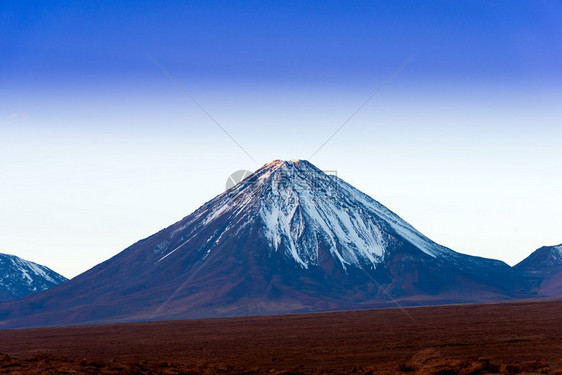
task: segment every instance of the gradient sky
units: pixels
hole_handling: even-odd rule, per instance
[[[308,159],[386,79],[411,57],[410,61],[311,161],[321,169],[337,171],[338,175],[390,208],[432,239],[455,250],[516,263],[538,247],[562,243],[562,1],[245,1],[170,2],[166,1],[0,2],[0,250],[44,264],[70,278],[183,217],[223,190],[229,174],[240,169],[254,170],[273,159]],[[150,59],[156,59],[256,160],[249,159]]]

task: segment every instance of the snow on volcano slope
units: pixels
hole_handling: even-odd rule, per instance
[[[267,165],[259,179],[263,185],[260,209],[260,215],[267,228],[267,235],[276,250],[282,242],[288,247],[295,261],[304,267],[318,263],[318,239],[323,237],[330,245],[330,250],[341,263],[343,267],[351,266],[362,267],[366,262],[375,266],[382,262],[389,245],[388,237],[384,233],[390,231],[399,235],[430,256],[435,257],[455,253],[428,239],[395,214],[379,203],[337,177],[323,173],[307,161],[296,161],[286,162],[276,161]]]

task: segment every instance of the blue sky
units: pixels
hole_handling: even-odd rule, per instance
[[[312,2],[295,1],[117,2],[0,2],[0,250],[43,263],[71,277],[182,217],[221,191],[228,174],[239,169],[255,169],[273,159],[308,158],[410,56],[411,60],[311,161],[323,169],[338,170],[339,175],[392,209],[431,238],[458,251],[501,259],[513,264],[539,246],[562,242],[562,147],[558,146],[562,135],[562,4],[558,1],[429,1],[334,1]],[[250,160],[150,59],[155,58],[257,161]]]
[[[75,87],[87,84],[104,88],[109,83],[120,84],[142,81],[150,85],[158,80],[146,56],[151,54],[181,78],[223,85],[227,83],[250,85],[284,83],[322,85],[365,83],[397,65],[409,55],[416,54],[416,62],[409,70],[412,79],[423,81],[506,81],[519,80],[551,82],[560,78],[559,62],[562,55],[561,47],[560,2],[451,1],[353,1],[349,2],[257,1],[160,2],[156,1],[86,2],[62,1],[57,4],[27,1],[2,5],[2,79],[36,89],[38,83]]]

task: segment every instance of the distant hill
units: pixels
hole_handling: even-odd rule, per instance
[[[533,277],[539,280],[539,285],[537,289],[537,293],[542,296],[562,296],[562,244],[555,246],[545,246],[538,249],[518,264],[514,266],[514,269],[530,277]]]
[[[46,290],[68,280],[65,277],[53,271],[47,267],[12,255],[0,253],[0,301],[6,301],[21,298],[34,293]]]

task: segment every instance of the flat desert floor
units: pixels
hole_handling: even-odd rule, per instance
[[[522,373],[561,373],[562,359],[562,300],[550,300],[471,305],[464,305],[274,316],[158,322],[0,331],[0,373],[29,374],[293,374],[399,374],[404,373],[437,374]]]

